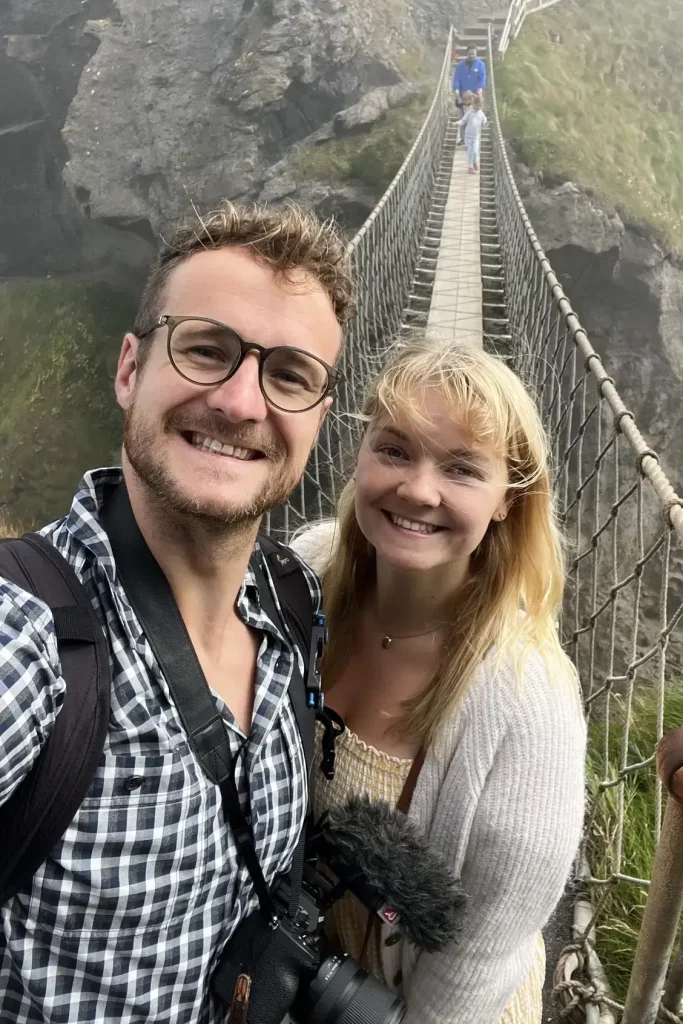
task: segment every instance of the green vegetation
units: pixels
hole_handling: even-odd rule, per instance
[[[619,208],[659,229],[678,250],[683,252],[683,4],[680,0],[647,0],[647,4],[624,0],[563,0],[559,4],[529,18],[496,75],[503,130],[519,156],[532,170],[571,180],[597,191]]]
[[[120,414],[113,397],[112,382],[121,338],[132,319],[133,311],[130,300],[101,283],[56,279],[52,281],[10,282],[0,283],[0,512],[9,529],[19,522],[28,529],[65,513],[83,470],[118,460],[117,447],[120,434]]]
[[[610,889],[598,920],[597,935],[597,950],[617,999],[625,999],[646,899],[646,891],[631,883],[617,883]],[[623,856],[620,873],[640,878],[650,878],[654,859],[655,787],[656,774],[654,766],[629,777],[624,788]],[[615,776],[619,771],[624,711],[622,698],[613,697],[609,741],[605,752],[604,727],[597,716],[592,723],[589,732],[588,780],[591,799],[596,792],[599,779]],[[598,799],[597,809],[591,823],[588,852],[594,877],[608,877],[614,869],[612,858],[617,827],[618,790],[614,788],[605,791]],[[657,708],[656,695],[652,689],[643,687],[634,698],[628,749],[628,763],[638,763],[650,757],[655,747]],[[664,726],[665,730],[683,722],[683,691],[671,689],[666,696]],[[600,888],[592,895],[596,904],[605,894]]]
[[[294,167],[294,173],[302,178],[345,183],[355,181],[364,184],[378,200],[402,164],[420,129],[430,102],[429,91],[425,88],[421,97],[402,107],[392,109],[366,134],[326,142],[316,146],[307,146],[301,149]]]

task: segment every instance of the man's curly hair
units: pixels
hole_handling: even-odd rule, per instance
[[[334,220],[322,221],[314,214],[292,203],[277,207],[255,204],[241,205],[224,200],[219,208],[196,222],[179,228],[163,245],[152,266],[143,291],[133,329],[138,337],[151,330],[157,317],[162,315],[169,278],[175,268],[197,252],[230,247],[246,248],[260,263],[286,279],[294,271],[305,271],[317,280],[329,297],[338,321],[343,328],[354,314],[354,289],[346,243]]]

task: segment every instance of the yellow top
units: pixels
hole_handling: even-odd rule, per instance
[[[335,775],[332,780],[325,779],[320,772],[316,772],[312,798],[313,811],[316,820],[331,806],[346,803],[351,796],[368,796],[372,799],[385,801],[396,806],[412,764],[411,760],[391,756],[369,745],[347,729],[336,741]],[[327,923],[328,937],[357,960],[361,959],[368,920],[368,911],[356,897],[348,893],[332,907]],[[541,994],[545,972],[545,951],[542,937],[539,932],[537,954],[531,972],[512,997],[499,1024],[540,1024],[542,1013],[542,999]],[[385,978],[375,943],[369,942],[363,963],[365,967],[392,988],[400,990],[400,978]],[[314,764],[320,764],[322,728],[318,722],[316,733],[316,753]]]
[[[316,773],[312,799],[314,816],[316,820],[330,807],[346,803],[350,797],[366,795],[373,800],[387,802],[393,806],[397,803],[413,761],[391,756],[367,744],[347,729],[336,741],[335,775],[332,780],[325,779],[320,772]],[[346,953],[360,961],[368,920],[368,911],[352,893],[347,893],[332,907],[328,921],[328,934],[338,942]],[[370,942],[363,966],[382,979],[382,970],[376,948]],[[322,728],[319,722],[316,733],[316,756],[313,764],[320,764]]]

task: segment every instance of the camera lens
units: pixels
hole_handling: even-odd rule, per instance
[[[350,956],[340,953],[330,953],[323,960],[315,978],[311,981],[301,1006],[292,1011],[293,1019],[301,1024],[400,1024],[408,1008],[386,986],[362,968]]]

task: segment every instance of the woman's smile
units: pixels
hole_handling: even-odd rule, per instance
[[[427,538],[432,536],[437,533],[443,532],[447,528],[433,523],[400,515],[384,509],[381,509],[382,513],[389,525],[413,538],[418,539]]]

